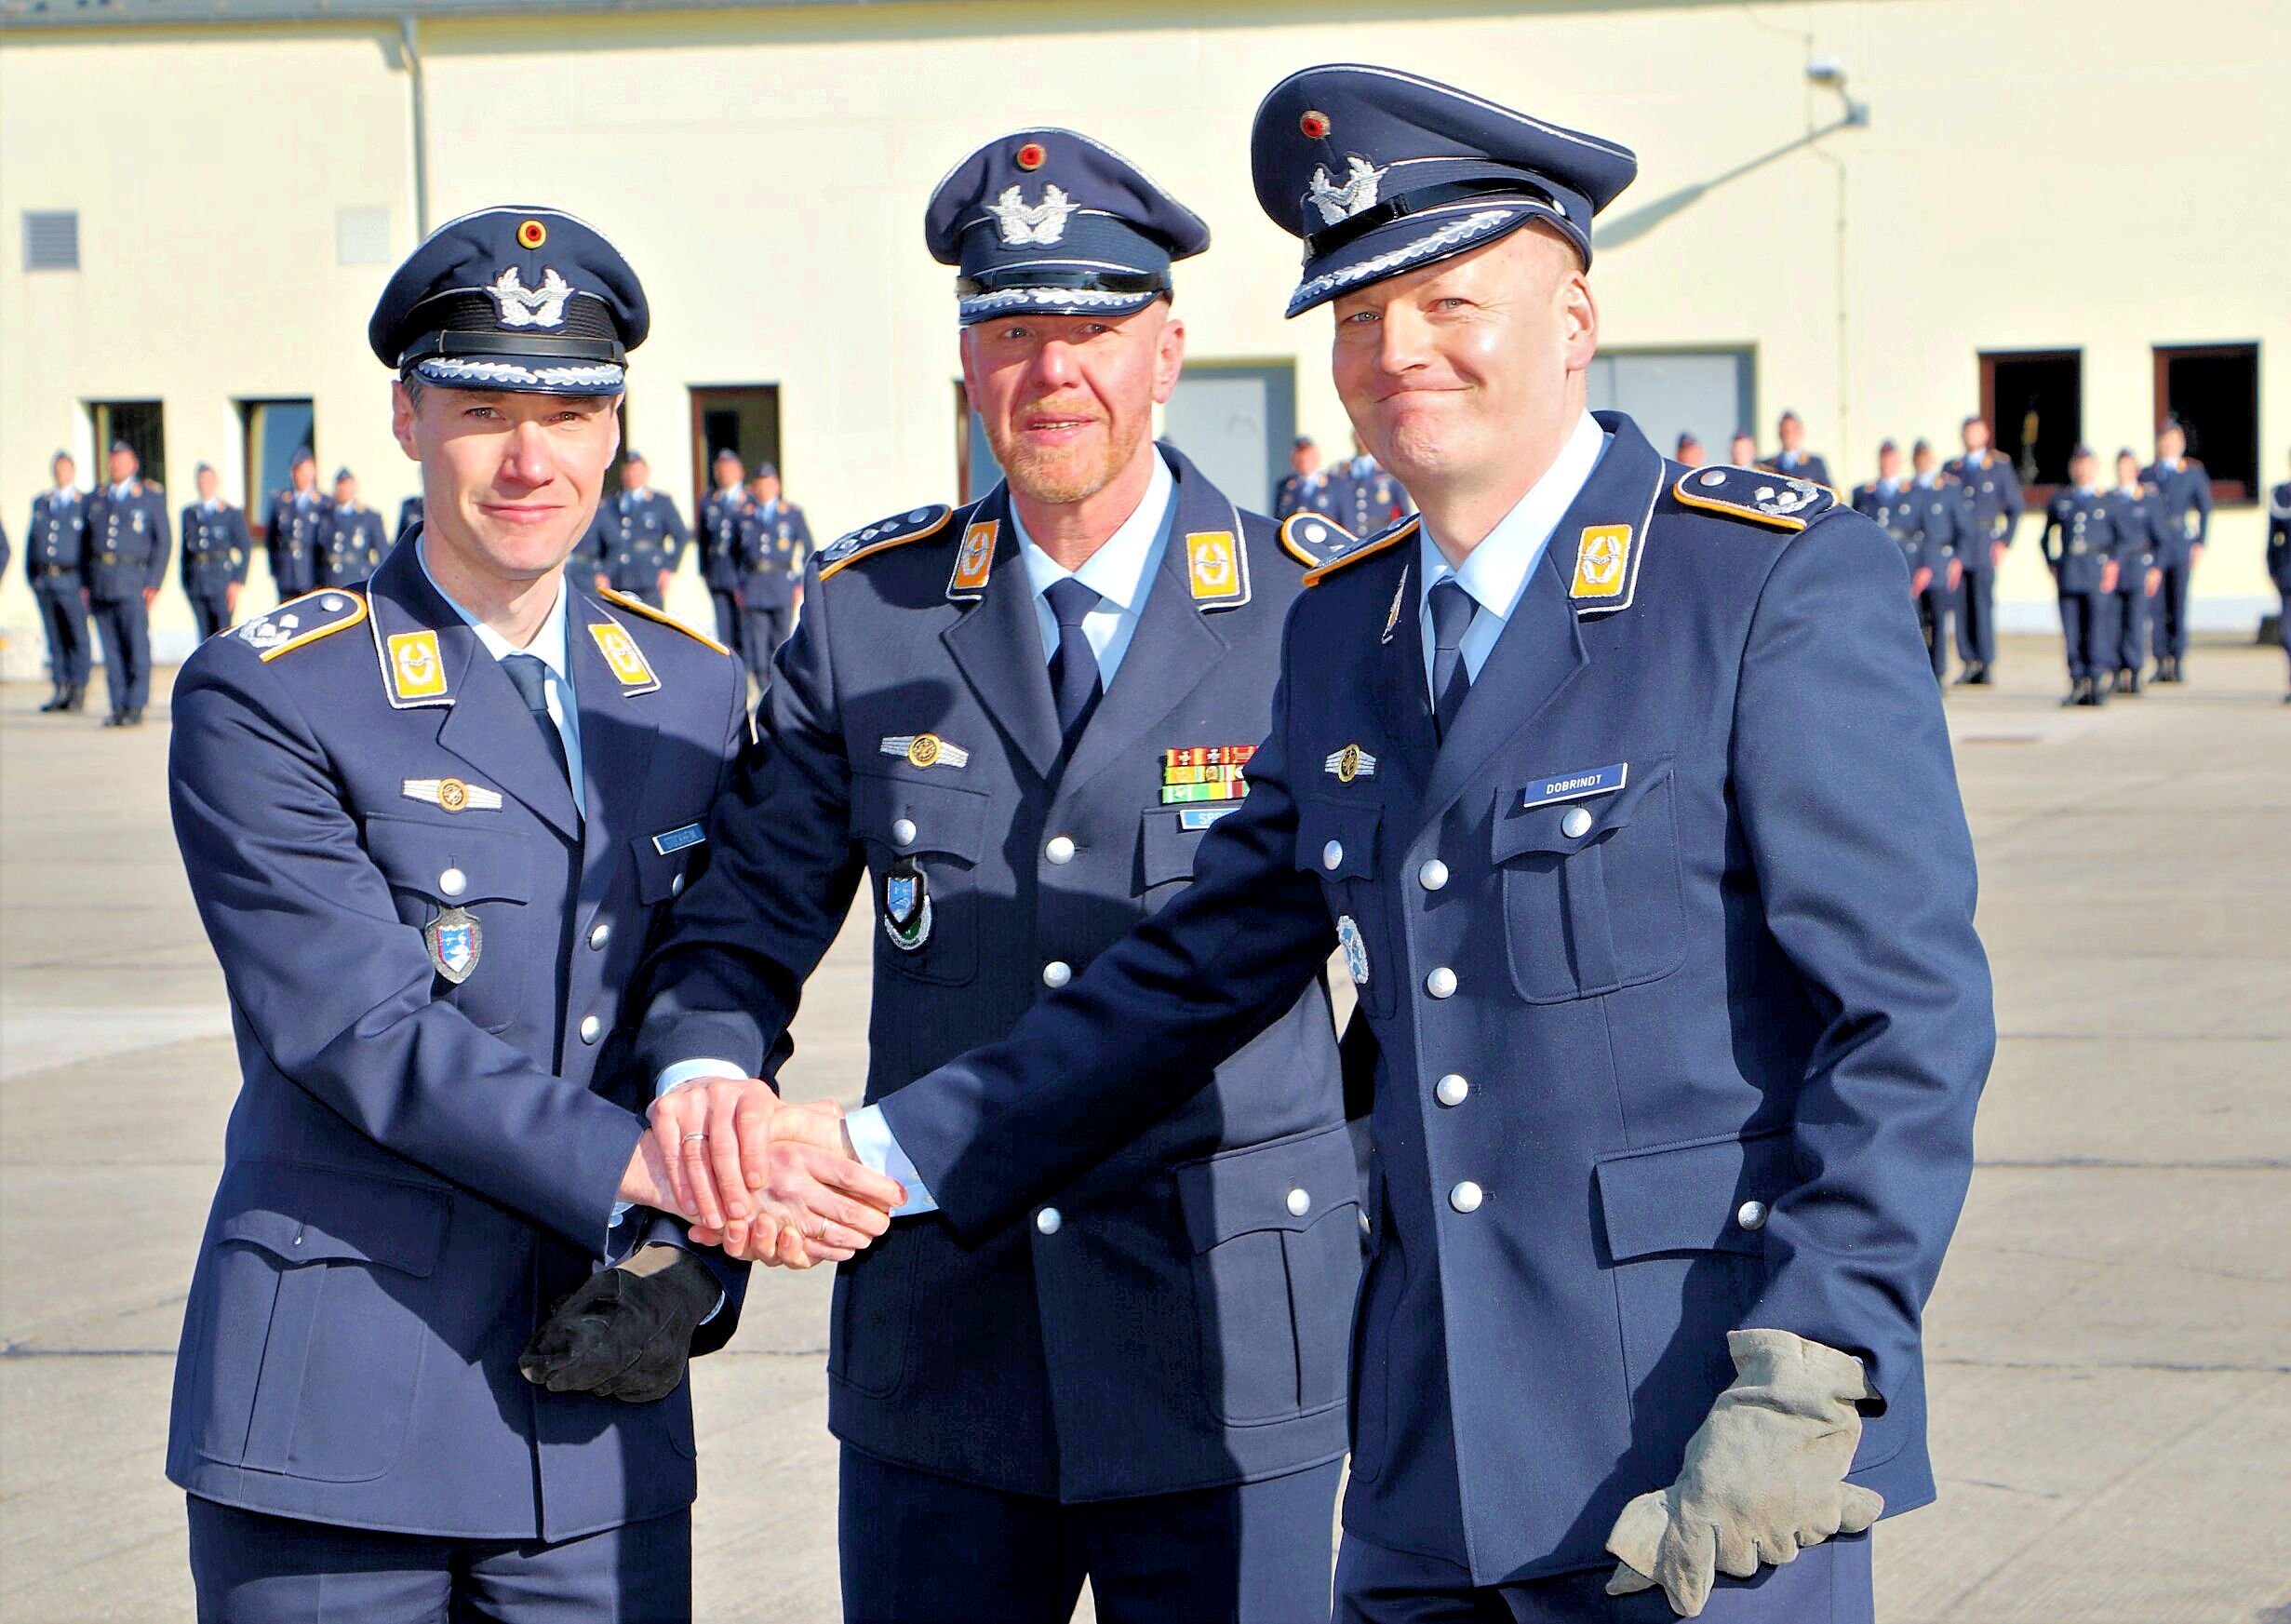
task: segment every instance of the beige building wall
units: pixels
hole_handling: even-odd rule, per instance
[[[1076,126],[1124,151],[1211,221],[1216,245],[1177,273],[1194,358],[1295,362],[1299,427],[1337,444],[1346,422],[1326,377],[1327,315],[1280,320],[1297,247],[1255,208],[1245,154],[1251,114],[1278,76],[1317,60],[1367,60],[1420,71],[1635,146],[1643,168],[1608,221],[1661,216],[1597,262],[1608,348],[1751,347],[1762,444],[1779,408],[1795,406],[1843,482],[1867,478],[1880,435],[1954,444],[1957,420],[1977,405],[1981,349],[2082,349],[2085,436],[2105,450],[2150,444],[2152,344],[2259,343],[2263,480],[2291,474],[2291,227],[2277,202],[2291,140],[2271,77],[2291,55],[2291,9],[2264,0],[2181,0],[2164,20],[2139,0],[1829,0],[1806,5],[1109,3],[1059,9],[990,1],[444,20],[422,24],[431,221],[495,201],[549,201],[593,220],[632,257],[652,296],[657,325],[634,366],[630,434],[690,517],[690,385],[777,383],[787,486],[825,538],[898,508],[958,494],[951,275],[921,248],[920,214],[937,179],[977,142],[1027,122]],[[321,464],[353,463],[385,514],[414,481],[386,431],[386,378],[364,347],[364,323],[389,266],[336,264],[335,211],[386,207],[397,256],[413,241],[412,87],[395,28],[311,24],[12,32],[0,41],[0,216],[12,235],[22,208],[78,208],[84,270],[26,276],[17,250],[0,259],[0,504],[18,528],[56,443],[87,445],[87,399],[164,398],[174,500],[187,499],[192,463],[216,462],[234,495],[243,460],[234,400],[265,395],[315,396]],[[2205,623],[2249,627],[2269,608],[2258,508],[2222,508],[2197,590]],[[1802,71],[1813,54],[1842,58],[1872,123],[1805,142],[1840,104]],[[2050,620],[2050,592],[2032,544],[2010,559],[2002,591],[2026,624]],[[18,569],[0,600],[20,649],[33,611]],[[159,615],[165,647],[188,639],[188,609],[171,589]],[[690,570],[675,605],[705,616]]]

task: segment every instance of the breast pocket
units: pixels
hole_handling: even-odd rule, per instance
[[[1390,1017],[1395,1009],[1395,988],[1400,968],[1387,924],[1387,907],[1380,887],[1382,807],[1375,802],[1338,803],[1306,801],[1299,805],[1295,866],[1320,878],[1360,1004],[1375,1018]]]
[[[985,792],[955,785],[862,773],[852,780],[851,832],[866,849],[879,932],[878,962],[901,974],[941,985],[966,985],[977,975],[982,904],[975,873],[984,847],[991,799]]]
[[[425,937],[424,952],[433,952],[432,998],[461,1010],[473,1023],[491,1033],[501,1033],[529,1012],[527,993],[534,965],[551,965],[556,954],[556,921],[551,919],[544,937],[533,936],[529,917],[533,863],[532,841],[520,832],[458,821],[476,814],[463,813],[452,825],[384,816],[369,816],[366,827],[367,852],[390,884],[402,922],[422,932],[453,909],[464,910],[476,923],[473,963],[459,985],[437,971],[436,958]]]
[[[1149,911],[1164,903],[1193,879],[1199,850],[1211,826],[1238,808],[1239,801],[1225,805],[1208,805],[1147,811],[1141,820],[1139,881],[1135,894],[1145,901]]]
[[[1523,806],[1523,792],[1509,792],[1494,819],[1492,859],[1501,871],[1509,968],[1518,995],[1532,1003],[1556,1002],[1606,993],[1661,978],[1678,968],[1683,958],[1683,918],[1671,762],[1632,763],[1624,788],[1575,801]]]

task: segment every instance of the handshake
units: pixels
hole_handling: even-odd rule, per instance
[[[908,1199],[902,1185],[858,1163],[838,1107],[831,1101],[788,1104],[760,1079],[696,1079],[659,1096],[649,1111],[650,1128],[633,1155],[620,1191],[622,1199],[681,1215],[691,1223],[690,1239],[699,1245],[719,1245],[727,1255],[770,1266],[807,1268],[819,1262],[847,1260],[888,1229],[890,1213]]]

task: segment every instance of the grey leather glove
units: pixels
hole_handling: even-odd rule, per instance
[[[1661,1585],[1674,1612],[1686,1618],[1700,1615],[1718,1573],[1747,1579],[1763,1564],[1781,1564],[1836,1534],[1865,1531],[1883,1510],[1882,1496],[1845,1482],[1862,1430],[1856,1401],[1874,1397],[1858,1360],[1830,1348],[1776,1329],[1730,1332],[1727,1343],[1737,1375],[1686,1446],[1681,1472],[1668,1488],[1641,1495],[1625,1506],[1605,1544],[1621,1561],[1606,1590],[1618,1596]]]

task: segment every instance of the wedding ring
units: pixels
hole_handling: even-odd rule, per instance
[[[710,1137],[706,1132],[692,1132],[683,1134],[681,1143],[704,1142]]]

